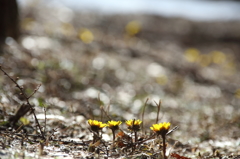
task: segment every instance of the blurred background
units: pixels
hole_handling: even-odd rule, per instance
[[[240,49],[240,3],[236,1],[170,0],[166,1],[154,0],[126,0],[116,1],[106,0],[102,1],[94,0],[17,0],[19,11],[14,0],[2,1],[1,7],[6,6],[4,14],[0,14],[2,31],[1,38],[1,53],[0,64],[6,68],[11,74],[22,78],[19,82],[28,86],[29,92],[34,89],[37,82],[42,84],[38,92],[31,101],[37,105],[48,104],[48,114],[60,115],[69,120],[74,116],[83,115],[86,119],[95,117],[99,119],[101,114],[100,105],[108,106],[111,115],[117,120],[140,118],[144,103],[148,100],[145,115],[145,125],[147,129],[155,121],[157,114],[156,102],[162,99],[162,107],[160,115],[162,123],[170,121],[173,125],[177,125],[181,128],[173,134],[174,138],[181,141],[192,143],[198,143],[227,137],[225,141],[232,141],[226,151],[233,152],[239,143],[240,117],[240,78],[239,71]],[[1,81],[3,85],[1,102],[15,105],[21,100],[12,99],[8,93],[13,91],[6,85],[6,81],[1,76]],[[223,142],[219,144],[224,147],[227,143]],[[216,143],[211,142],[212,147]],[[62,122],[61,124],[70,124]]]
[[[51,0],[44,2],[49,4],[47,5],[58,6],[63,6],[67,7],[71,10],[78,11],[93,12],[103,14],[129,14],[133,13],[138,14],[147,14],[158,15],[168,17],[178,17],[190,19],[196,21],[207,21],[216,20],[220,21],[229,20],[240,20],[240,5],[238,1],[223,1],[215,0],[217,1],[189,0],[184,1],[176,0],[161,1],[157,0],[135,0],[129,1],[125,0],[121,1],[116,1],[106,0],[102,1],[92,0]],[[18,0],[20,5],[25,6],[29,3],[31,3],[31,0]]]

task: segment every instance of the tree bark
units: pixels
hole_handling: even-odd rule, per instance
[[[19,17],[17,1],[15,0],[0,0],[0,49],[2,48],[5,42],[6,37],[11,37],[15,39],[16,40],[18,40],[19,36]]]

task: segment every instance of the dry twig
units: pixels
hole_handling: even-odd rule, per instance
[[[11,77],[3,70],[1,65],[0,64],[0,69],[4,74],[5,75],[13,82],[20,91],[21,92],[20,95],[22,95],[25,99],[27,103],[26,104],[22,104],[21,107],[20,107],[15,115],[16,116],[11,117],[9,120],[14,126],[16,122],[23,116],[28,112],[33,113],[34,117],[41,134],[42,138],[46,138],[44,136],[44,134],[42,130],[38,120],[35,113],[35,109],[33,107],[30,103],[29,100],[37,91],[40,87],[41,85],[38,86],[30,96],[27,96],[25,92],[24,93],[24,88],[22,87]]]

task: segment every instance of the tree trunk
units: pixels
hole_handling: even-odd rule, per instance
[[[0,0],[0,52],[4,44],[6,37],[11,37],[15,39],[16,40],[18,40],[19,36],[19,16],[17,2],[16,0]]]

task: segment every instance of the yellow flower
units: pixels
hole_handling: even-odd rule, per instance
[[[110,129],[115,130],[119,129],[119,124],[120,126],[122,122],[120,121],[115,121],[111,120],[110,122],[109,120],[107,125]]]
[[[84,28],[82,29],[81,29],[79,33],[79,37],[83,42],[87,44],[91,43],[94,39],[94,35],[93,34],[89,29]]]
[[[199,50],[195,48],[190,48],[186,50],[185,53],[185,57],[187,61],[192,62],[197,62],[199,59],[201,54]]]
[[[93,120],[89,119],[88,122],[88,123],[90,126],[92,131],[98,132],[98,131],[107,126],[108,125],[99,121],[95,120]]]
[[[165,121],[164,123],[154,124],[153,124],[151,128],[150,126],[150,129],[157,133],[159,135],[166,135],[169,129],[171,124],[168,122],[166,123]]]
[[[140,124],[143,122],[140,120],[136,120],[130,119],[132,120],[128,120],[125,122],[128,127],[129,130],[134,131],[139,131],[140,129]]]
[[[125,29],[128,35],[133,36],[140,32],[141,28],[141,25],[139,21],[133,21],[129,22],[126,26]]]

